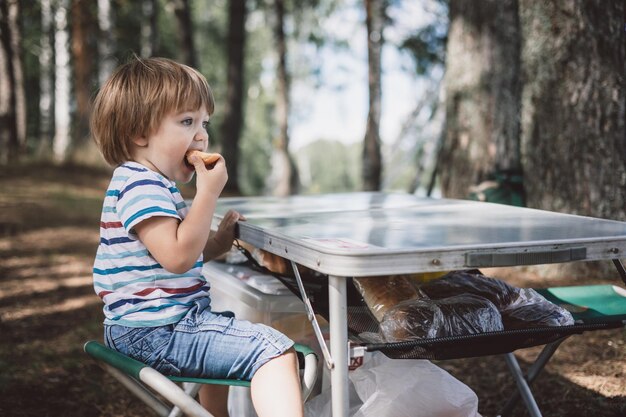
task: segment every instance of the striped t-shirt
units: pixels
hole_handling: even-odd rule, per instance
[[[181,220],[185,218],[188,209],[174,182],[136,162],[126,162],[115,169],[104,200],[100,226],[100,241],[93,269],[95,291],[104,302],[105,324],[116,324],[132,327],[152,327],[176,323],[186,314],[194,299],[208,295],[209,285],[202,275],[202,253],[191,270],[183,274],[173,274],[164,269],[151,255],[132,229],[140,222],[154,216],[172,217]]]

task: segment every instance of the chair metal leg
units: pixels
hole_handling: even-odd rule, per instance
[[[182,385],[185,393],[192,398],[196,398],[198,393],[201,388],[202,384],[197,383],[193,383],[183,382]],[[175,405],[169,413],[167,417],[180,417],[183,415],[183,411],[179,407]]]
[[[513,353],[508,353],[504,355],[507,364],[514,378],[521,396],[524,401],[529,412],[532,417],[540,417],[542,416],[537,404],[533,396],[529,386]]]
[[[560,339],[545,346],[544,347],[533,364],[529,368],[525,379],[529,385],[532,384],[539,374],[544,368],[547,363],[554,354],[562,342],[568,338],[566,337]],[[517,404],[520,398],[520,391],[515,391],[511,396],[499,414],[505,416],[509,415]]]
[[[177,406],[187,415],[191,417],[215,417],[205,409],[176,384],[155,370],[149,367],[141,369],[139,376],[141,381],[151,388],[160,393],[169,401]]]
[[[132,393],[152,409],[161,417],[167,417],[171,408],[162,402],[140,383],[126,374],[107,364],[102,364],[106,371],[116,379]]]

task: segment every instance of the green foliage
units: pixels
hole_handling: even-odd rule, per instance
[[[246,21],[246,37],[244,88],[244,114],[240,145],[239,184],[244,195],[261,194],[265,192],[265,180],[271,170],[270,161],[272,141],[276,135],[274,78],[276,57],[273,29],[274,11],[272,2],[261,0],[248,1],[248,13]],[[350,54],[350,41],[343,39],[335,39],[325,32],[324,21],[337,12],[350,8],[362,8],[361,2],[347,4],[338,0],[287,0],[286,5],[286,32],[288,39],[287,59],[292,83],[307,83],[316,87],[328,81],[323,78],[320,51],[325,47]],[[208,79],[216,100],[216,110],[212,120],[210,143],[212,149],[219,151],[221,126],[224,116],[227,82],[228,0],[216,0],[209,2],[191,0],[195,51],[199,69]],[[307,192],[359,189],[360,145],[345,146],[331,141],[325,141],[301,151],[311,159],[311,182],[302,189]],[[22,41],[27,108],[27,153],[32,156],[39,148],[39,82],[40,70],[38,61],[41,37],[41,9],[39,1],[25,3],[22,9]],[[126,62],[132,55],[141,53],[141,31],[148,21],[143,1],[127,0],[111,0],[111,13],[112,33],[101,35],[113,38],[114,58],[117,63]],[[171,0],[156,0],[156,43],[153,55],[178,59],[180,36]],[[436,62],[440,57],[438,45],[445,41],[440,36],[439,26],[427,29],[404,42],[403,47],[427,58],[424,62]],[[299,109],[291,108],[291,119],[297,118]],[[97,1],[90,5],[95,18]],[[324,161],[329,159],[333,161],[326,168]],[[333,152],[323,151],[328,146]]]
[[[416,71],[418,75],[427,75],[433,67],[439,65],[443,65],[445,61],[445,47],[447,39],[447,32],[442,32],[435,24],[425,26],[404,40],[401,45],[401,48],[406,50],[413,56],[416,66]]]
[[[273,95],[256,83],[250,86],[245,108],[246,120],[240,143],[240,163],[239,170],[240,174],[239,183],[243,195],[259,195],[264,193],[266,179],[271,173],[270,159],[272,151],[272,134],[274,103]]]
[[[117,42],[115,53],[116,61],[120,63],[126,62],[133,53],[139,54],[141,49],[141,36],[139,36],[141,32],[141,22],[145,19],[141,7],[141,2],[126,0],[113,0],[111,3],[111,8],[113,12],[113,28],[112,38]]]
[[[355,191],[360,189],[361,154],[362,144],[358,143],[347,145],[337,141],[329,140],[319,140],[304,147],[298,152],[296,158],[301,181],[303,194],[312,194]]]
[[[223,118],[223,105],[225,101],[227,82],[227,76],[226,72],[227,66],[226,36],[228,28],[228,13],[226,0],[211,1],[211,7],[206,7],[205,2],[198,1],[192,2],[194,33],[194,43],[199,69],[209,82],[216,101],[216,109],[212,123],[215,132],[220,132],[219,127]],[[212,136],[211,143],[215,143],[214,139],[219,143],[219,137]]]

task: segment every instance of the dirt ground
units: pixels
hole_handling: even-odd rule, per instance
[[[91,284],[91,268],[98,240],[98,225],[101,202],[108,179],[108,172],[81,168],[44,167],[4,168],[0,170],[0,416],[140,416],[151,415],[147,408],[95,365],[82,351],[83,342],[92,339],[101,340],[101,302],[94,293]],[[622,329],[577,335],[567,339],[532,387],[539,405],[545,416],[573,416],[577,415],[626,416],[626,333]],[[503,359],[498,356],[437,362],[476,391],[479,399],[479,410],[485,416],[494,416],[515,388]],[[538,287],[565,284],[567,279],[546,281],[536,269],[489,270],[487,275],[503,278],[514,284]],[[538,352],[539,348],[517,350],[516,355],[524,369]],[[609,279],[577,278],[576,283],[620,283],[615,276]],[[527,416],[523,407],[519,405],[512,416]]]

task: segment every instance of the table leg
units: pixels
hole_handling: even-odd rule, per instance
[[[504,357],[518,387],[519,392],[526,405],[529,414],[533,417],[540,417],[542,416],[528,383],[524,377],[524,375],[513,353],[506,353]]]
[[[332,417],[348,417],[349,406],[348,387],[348,351],[347,312],[347,282],[345,278],[330,275],[329,278],[329,312],[330,348],[334,366],[330,371],[331,375]]]
[[[626,284],[626,269],[622,263],[620,259],[613,259],[613,262],[623,282]]]

